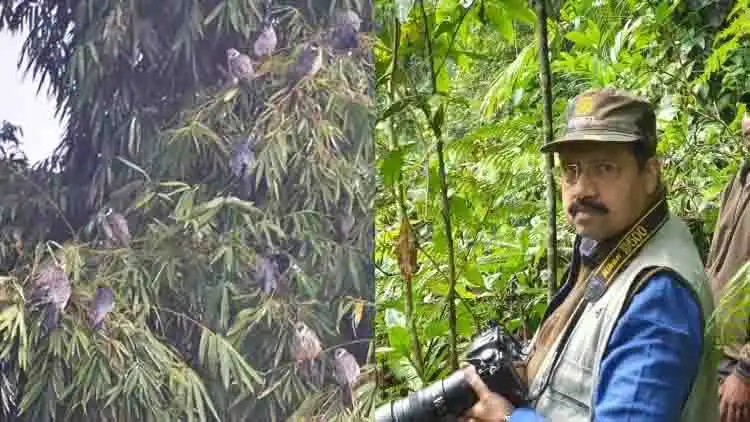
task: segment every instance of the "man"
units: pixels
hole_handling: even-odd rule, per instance
[[[750,231],[750,184],[748,178],[750,163],[746,162],[725,189],[721,199],[720,210],[706,267],[716,304],[718,303],[727,283],[737,272],[741,266],[750,260],[750,240],[747,235]],[[748,335],[748,323],[746,319],[737,321],[735,316],[734,321],[727,321],[730,335],[736,339],[734,343],[726,345],[723,349],[723,358],[719,365],[719,376],[721,380],[720,395],[720,406],[721,420],[725,422],[750,422],[750,347]],[[750,114],[746,113],[742,123],[742,135],[745,140],[750,140]]]
[[[535,336],[524,370],[531,394],[529,406],[516,408],[502,396],[489,391],[470,366],[466,376],[480,399],[465,417],[473,421],[627,422],[716,421],[718,405],[716,367],[710,339],[703,341],[714,303],[698,251],[684,222],[669,214],[661,181],[660,164],[656,156],[656,121],[653,107],[645,100],[611,88],[585,92],[574,99],[568,109],[566,135],[542,148],[557,153],[563,204],[567,218],[577,233],[572,263],[568,269],[565,283],[552,301]]]

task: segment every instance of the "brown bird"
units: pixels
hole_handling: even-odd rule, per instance
[[[290,85],[292,88],[304,80],[310,79],[319,71],[322,66],[322,51],[316,42],[312,42],[304,46],[294,63],[291,64],[288,69],[288,74],[290,78]]]
[[[293,351],[297,365],[297,366],[306,361],[312,361],[318,358],[322,350],[321,343],[316,333],[303,322],[300,321],[295,324],[295,334],[293,347]]]
[[[268,294],[277,289],[280,276],[279,265],[273,257],[263,255],[259,255],[256,259],[256,273],[260,283],[262,286],[264,293]]]
[[[99,216],[99,224],[107,241],[108,244],[113,244],[119,247],[126,247],[130,245],[131,237],[127,221],[124,216],[116,212],[111,208],[107,206]]]
[[[334,377],[339,385],[342,389],[345,405],[350,407],[353,403],[353,392],[352,387],[356,382],[360,375],[360,367],[356,359],[349,351],[341,347],[335,350],[334,356],[335,362]]]
[[[274,27],[274,22],[269,19],[264,20],[262,29],[254,43],[253,47],[253,51],[256,57],[260,58],[273,55],[277,44],[277,36]]]
[[[336,225],[337,237],[338,242],[344,242],[348,240],[351,234],[353,229],[356,222],[354,216],[350,213],[346,212],[339,220]]]
[[[92,328],[97,329],[101,327],[104,320],[108,313],[112,311],[114,307],[114,297],[112,289],[108,287],[98,287],[96,290],[95,297],[89,311],[89,317]]]
[[[356,12],[351,10],[338,10],[334,15],[334,27],[330,35],[330,44],[333,50],[337,54],[351,54],[351,50],[357,49],[360,43],[359,36],[362,20]]]
[[[40,308],[44,307],[46,310],[46,325],[48,329],[52,329],[57,326],[60,316],[66,307],[71,296],[72,290],[71,283],[64,268],[64,263],[58,263],[51,260],[42,264],[40,269],[33,283],[30,299],[30,304],[35,308]]]
[[[351,10],[337,10],[334,14],[334,26],[348,26],[352,28],[357,32],[360,31],[362,19],[360,17],[355,11]]]
[[[232,83],[235,85],[241,80],[245,82],[249,82],[255,78],[255,70],[251,58],[247,55],[241,53],[233,47],[226,50],[228,72],[232,79]]]
[[[23,247],[24,249],[23,240],[23,230],[17,227],[12,229],[12,235],[14,243],[14,248],[20,257],[23,255]]]

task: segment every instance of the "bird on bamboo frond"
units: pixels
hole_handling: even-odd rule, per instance
[[[329,42],[334,54],[344,54],[351,55],[352,50],[357,49],[360,44],[360,32],[362,20],[358,14],[352,10],[337,10],[334,15],[334,25],[328,36]]]
[[[130,246],[131,236],[127,220],[123,215],[115,211],[110,207],[105,207],[98,215],[97,221],[100,229],[105,238],[105,246],[122,248]]]
[[[40,266],[38,271],[34,277],[31,288],[29,302],[32,309],[41,310],[45,317],[44,324],[45,332],[53,329],[57,327],[62,314],[67,306],[71,296],[72,290],[71,282],[66,271],[64,258],[61,253],[59,257],[45,260]]]
[[[253,53],[258,60],[262,60],[267,57],[272,56],[275,52],[278,40],[274,26],[275,26],[276,20],[271,19],[267,15],[264,19],[261,30],[253,45]]]
[[[95,330],[101,328],[106,317],[114,308],[114,297],[113,290],[108,287],[98,287],[88,312],[90,325]]]
[[[361,369],[356,359],[349,351],[342,347],[335,349],[334,356],[335,361],[334,370],[334,377],[341,389],[344,405],[351,408],[354,402],[353,387],[360,375]]]
[[[322,51],[317,41],[313,41],[304,45],[300,53],[292,64],[287,68],[287,75],[289,79],[289,89],[293,90],[301,83],[314,77],[320,70],[322,66]]]
[[[341,216],[335,221],[335,240],[340,243],[345,243],[349,241],[351,237],[353,229],[356,223],[355,218],[351,213],[347,211],[343,211]]]
[[[319,359],[322,351],[322,344],[317,334],[308,325],[301,321],[297,321],[294,326],[294,338],[292,346],[292,351],[295,361],[295,367],[311,379],[316,375],[315,371],[316,362],[321,363],[323,361]],[[322,367],[317,375],[323,376]]]
[[[227,65],[227,69],[230,79],[231,85],[236,85],[240,82],[249,83],[257,77],[252,59],[248,55],[241,53],[236,48],[230,48],[226,50]]]
[[[266,57],[274,54],[278,40],[274,25],[278,24],[277,20],[272,18],[272,4],[271,0],[264,0],[264,11],[262,21],[261,29],[254,42],[253,51],[255,58],[261,60]]]

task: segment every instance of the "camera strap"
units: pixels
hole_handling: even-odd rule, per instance
[[[567,323],[555,350],[552,365],[546,373],[543,384],[536,395],[528,400],[535,401],[546,390],[552,375],[555,371],[562,353],[561,352],[582,314],[589,304],[597,301],[606,291],[611,284],[637,255],[658,230],[664,225],[668,217],[668,209],[666,199],[663,195],[621,238],[617,244],[593,271],[589,275],[584,282],[586,286],[583,297],[573,312]]]

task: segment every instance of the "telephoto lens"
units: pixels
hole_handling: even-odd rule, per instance
[[[479,399],[466,378],[464,370],[457,370],[445,379],[439,380],[421,390],[412,393],[405,398],[388,403],[374,410],[374,422],[443,422],[454,421],[458,417],[466,413]],[[503,396],[517,407],[529,401],[527,387],[513,363],[524,360],[523,348],[513,337],[505,333],[496,322],[491,321],[490,326],[473,340],[467,351],[465,361],[473,366],[482,380],[490,390]]]
[[[425,388],[410,394],[405,398],[382,405],[374,412],[374,422],[438,422],[447,417],[451,420],[467,411],[475,404],[478,399],[472,387],[465,378],[463,370],[458,370],[448,377],[437,381]]]

